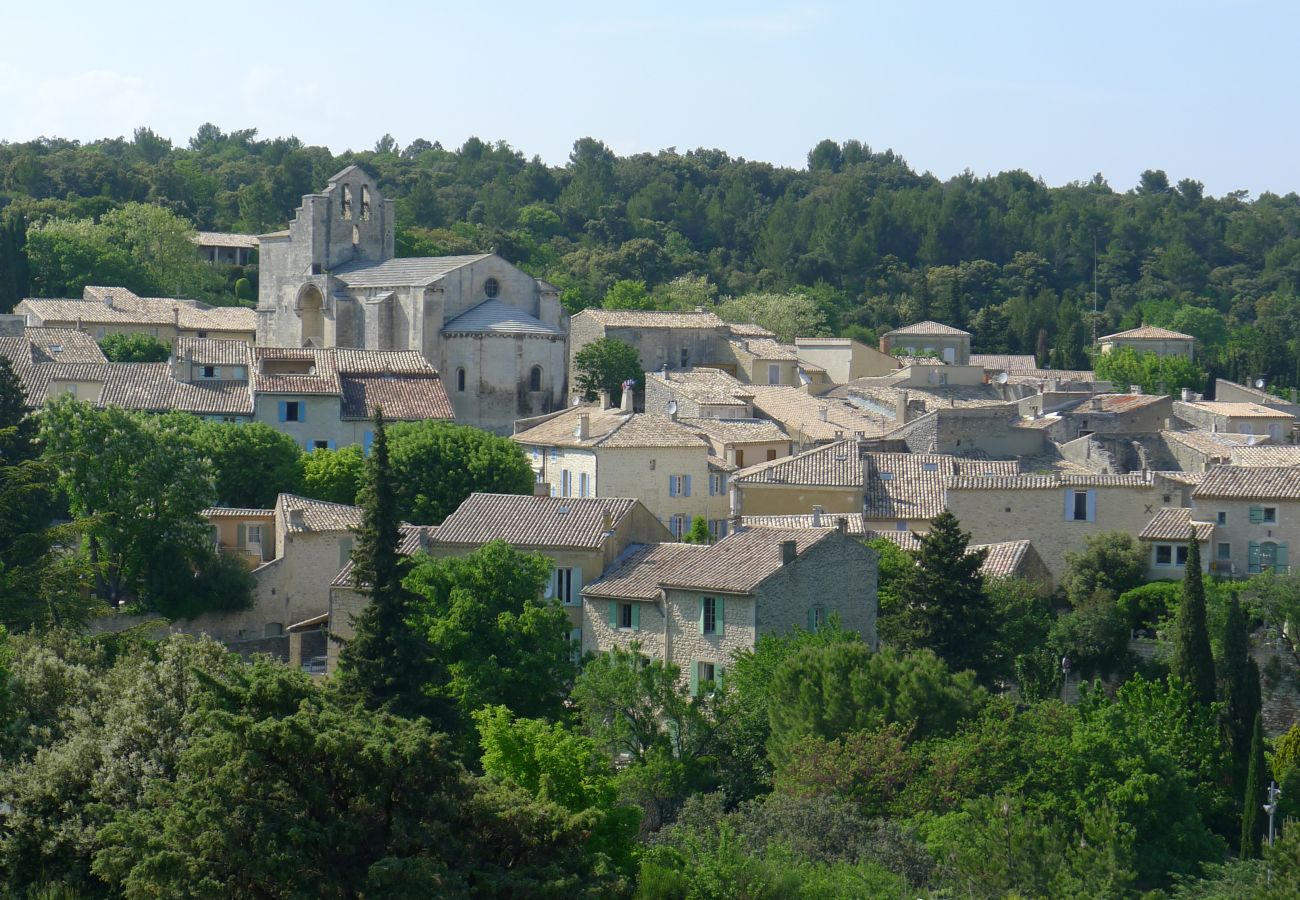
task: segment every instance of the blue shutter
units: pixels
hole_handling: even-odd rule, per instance
[[[639,631],[640,608],[640,604],[635,602],[631,604],[631,627],[633,631]]]
[[[1064,517],[1067,521],[1072,520],[1073,512],[1073,499],[1074,491],[1071,489],[1066,489],[1064,493]]]
[[[683,496],[687,497],[691,497],[692,476],[688,474],[684,476]]]
[[[1286,574],[1289,572],[1288,551],[1288,545],[1285,543],[1279,543],[1275,552],[1275,570],[1277,574]]]
[[[571,602],[575,604],[581,605],[582,601],[581,594],[583,584],[582,581],[582,569],[576,567],[571,569],[571,583],[570,592]]]
[[[670,497],[677,497],[677,477],[673,475],[669,475],[669,493]]]
[[[1261,553],[1259,544],[1254,542],[1248,542],[1248,574],[1259,574],[1261,565]]]
[[[333,450],[337,449],[336,446],[336,442],[333,440],[328,440],[327,445],[328,449]]]
[[[242,522],[237,524],[237,536],[236,545],[238,549],[244,549],[247,545],[247,527],[245,523]]]
[[[1249,508],[1249,522],[1252,524],[1259,524],[1263,522],[1263,508],[1258,506],[1253,506]]]
[[[287,402],[282,400],[278,404],[278,418],[280,422],[287,422]]]
[[[372,431],[365,431],[363,437],[363,451],[366,456],[370,454],[374,436]]]
[[[816,628],[815,615],[815,607],[809,607],[807,611],[807,632],[815,632]]]
[[[307,404],[305,400],[298,400],[298,421],[301,423],[305,423],[306,419],[306,408]]]
[[[1086,496],[1086,518],[1088,522],[1096,522],[1096,490],[1088,490]]]
[[[705,632],[705,615],[706,599],[702,596],[698,601],[698,633],[702,636]]]

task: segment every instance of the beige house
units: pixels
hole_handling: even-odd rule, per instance
[[[276,558],[276,515],[273,509],[214,507],[203,510],[202,514],[210,523],[214,545],[219,553],[234,557],[250,569],[254,569]]]
[[[1143,325],[1139,327],[1097,338],[1100,353],[1109,353],[1117,349],[1130,348],[1139,353],[1152,352],[1161,357],[1181,356],[1191,360],[1194,356],[1195,337],[1155,326]]]
[[[815,529],[744,529],[713,545],[651,544],[630,549],[602,578],[583,589],[583,652],[598,652],[635,645],[648,656],[677,665],[694,692],[708,682],[720,683],[736,652],[752,648],[763,634],[785,632],[797,627],[814,631],[836,615],[844,628],[860,633],[870,646],[876,647],[877,559],[875,551],[834,527]]]
[[[712,455],[712,446],[699,429],[668,416],[632,413],[625,409],[602,409],[597,406],[578,406],[538,419],[521,420],[513,437],[530,459],[539,483],[547,485],[552,496],[585,498],[636,496],[677,538],[687,533],[695,516],[706,518],[715,537],[726,534],[729,509],[726,461]]]
[[[1215,527],[1212,522],[1195,521],[1196,512],[1187,508],[1164,508],[1157,512],[1138,536],[1139,540],[1147,555],[1147,580],[1181,580],[1185,573],[1191,537],[1194,530],[1200,548],[1201,570],[1208,572],[1216,568],[1213,553]]]
[[[1261,436],[1265,435],[1277,442],[1289,441],[1296,421],[1292,415],[1285,411],[1250,402],[1206,401],[1174,401],[1173,412],[1180,419],[1194,428],[1210,431]]]
[[[900,350],[911,356],[932,354],[947,363],[964,366],[969,364],[971,335],[963,330],[937,322],[928,320],[889,331],[881,336],[880,351],[888,355],[896,355]]]
[[[675,403],[678,415],[687,418],[712,418],[739,419],[752,417],[754,396],[751,390],[730,374],[717,369],[695,369],[694,370],[645,372],[645,412],[663,415],[670,415],[669,403]]]
[[[399,551],[408,555],[423,550],[436,557],[464,555],[493,540],[502,540],[522,551],[539,553],[551,561],[552,569],[545,591],[548,598],[556,598],[569,614],[574,642],[581,642],[583,622],[581,597],[584,585],[599,578],[630,547],[670,540],[670,535],[639,501],[625,498],[561,498],[473,493],[437,528],[411,530]],[[354,634],[353,620],[368,601],[365,592],[355,589],[349,565],[335,576],[330,593],[329,632],[346,640]],[[331,642],[328,670],[333,671],[338,657],[338,642]]]
[[[173,298],[142,298],[123,287],[86,286],[81,300],[27,298],[18,303],[13,312],[24,316],[29,326],[84,330],[98,341],[110,334],[145,334],[170,345],[179,337],[239,340],[249,345],[253,342],[256,330],[255,312],[245,307],[215,307],[198,301]]]
[[[732,470],[759,461],[770,461],[791,455],[791,440],[776,423],[767,420],[751,418],[736,419],[696,418],[678,418],[679,422],[694,430],[709,443],[711,455],[725,462]]]
[[[793,348],[781,344],[772,338],[731,338],[726,345],[727,356],[734,361],[733,372],[740,381],[754,384],[799,386],[812,380],[807,370],[823,371],[818,367],[802,363]],[[800,370],[804,370],[806,381],[800,379]]]
[[[1213,524],[1213,552],[1211,559],[1217,574],[1233,577],[1247,577],[1264,572],[1289,573],[1289,544],[1300,539],[1300,467],[1260,467],[1220,466],[1209,470],[1192,493],[1196,520]]]
[[[885,375],[899,368],[900,364],[895,358],[877,349],[848,338],[800,338],[795,339],[795,352],[801,364],[817,366],[826,372],[829,382],[836,384],[844,384],[855,379]]]
[[[734,361],[723,347],[730,335],[727,325],[713,313],[699,308],[692,312],[585,309],[570,319],[570,337],[569,384],[577,384],[573,360],[584,346],[600,339],[611,338],[626,343],[637,349],[642,371],[679,370],[702,366],[734,368]]]
[[[1289,393],[1289,398],[1284,398],[1261,388],[1235,383],[1222,378],[1216,378],[1214,384],[1214,399],[1223,402],[1249,402],[1283,411],[1295,418],[1300,418],[1300,404],[1297,390],[1293,388]]]
[[[945,480],[943,506],[956,516],[975,543],[993,543],[1030,538],[1056,583],[1065,572],[1065,552],[1082,550],[1088,538],[1107,532],[1123,532],[1135,536],[1141,533],[1160,509],[1182,505],[1182,487],[1152,472],[1123,475],[1074,475],[1057,473],[1041,475],[959,475]]]

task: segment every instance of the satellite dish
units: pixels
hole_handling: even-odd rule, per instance
[[[804,370],[800,369],[798,371],[798,375],[801,385],[807,385],[811,384],[812,380],[808,374]]]
[[[1009,381],[1009,377],[1008,373],[1004,371],[1005,372],[999,372],[995,379],[998,384],[1005,384]]]
[[[1255,380],[1254,385],[1257,389],[1263,389],[1266,383],[1264,378],[1259,378]]]
[[[669,415],[675,415],[678,409],[678,405],[676,399],[670,399],[666,405],[666,410]]]

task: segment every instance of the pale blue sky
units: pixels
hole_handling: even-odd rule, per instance
[[[946,178],[968,167],[978,174],[1022,168],[1054,185],[1102,173],[1117,190],[1132,187],[1145,167],[1202,180],[1210,193],[1300,190],[1297,41],[1300,5],[1258,2],[907,2],[547,2],[166,2],[50,2],[6,5],[0,70],[0,140],[23,140],[53,134],[83,140],[129,134],[142,123],[182,144],[206,120],[230,129],[255,126],[262,136],[290,135],[335,149],[368,148],[387,130],[403,145],[419,136],[457,147],[467,136],[506,141],[526,154],[561,164],[576,138],[590,134],[622,153],[706,146],[783,165],[802,166],[817,140],[856,138],[877,149],[892,148],[917,168]]]

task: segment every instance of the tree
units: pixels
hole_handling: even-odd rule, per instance
[[[644,281],[620,280],[611,286],[605,295],[601,303],[602,308],[617,310],[645,310],[654,308],[654,304],[648,292]]]
[[[123,363],[158,363],[165,362],[170,358],[171,350],[169,346],[156,338],[146,334],[138,333],[132,334],[117,333],[106,335],[100,342],[101,349],[108,361]]]
[[[1206,622],[1205,595],[1198,542],[1194,535],[1189,542],[1178,621],[1178,629],[1172,671],[1192,686],[1196,702],[1207,705],[1214,702],[1216,694],[1214,664]]]
[[[1184,388],[1203,390],[1206,382],[1206,373],[1184,356],[1159,356],[1153,352],[1139,354],[1131,348],[1125,347],[1098,356],[1095,366],[1097,378],[1113,382],[1117,390],[1127,390],[1134,386],[1140,387],[1147,393],[1163,393],[1176,394]]]
[[[574,673],[569,619],[558,598],[543,599],[544,587],[553,565],[541,554],[520,552],[502,541],[493,541],[463,556],[441,558],[419,557],[404,584],[414,595],[409,620],[422,634],[438,672],[424,684],[426,695],[445,715],[434,721],[454,736],[471,734],[471,713],[487,705],[503,705],[520,717],[559,719]]]
[[[350,445],[335,450],[316,448],[302,457],[302,491],[305,496],[330,502],[355,505],[365,479],[366,458],[360,446]]]
[[[796,337],[815,337],[824,334],[825,320],[815,301],[804,293],[777,294],[763,293],[727,298],[717,306],[715,311],[719,317],[728,322],[757,324],[773,332],[778,340],[787,343],[793,342]]]
[[[993,670],[984,644],[993,621],[993,613],[980,570],[987,554],[983,552],[968,553],[970,534],[962,531],[955,516],[945,511],[932,520],[930,532],[922,536],[920,549],[913,553],[916,565],[900,573],[894,587],[898,605],[896,613],[881,622],[881,635],[892,645],[901,649],[929,648],[954,670],[971,669],[987,679]]]
[[[294,438],[263,423],[227,423],[197,422],[192,432],[192,440],[199,454],[212,463],[217,500],[220,504],[235,507],[271,508],[280,493],[297,493],[302,479],[303,455]],[[339,502],[355,503],[355,493],[348,500]]]
[[[643,378],[642,367],[636,349],[624,342],[611,338],[601,338],[582,347],[573,356],[576,386],[582,393],[583,399],[595,400],[599,391],[608,391],[613,403],[620,403],[624,383],[633,382],[640,386]]]
[[[1220,684],[1220,696],[1224,704],[1224,725],[1233,762],[1232,770],[1235,784],[1243,784],[1247,773],[1252,727],[1256,716],[1260,711],[1260,691],[1257,671],[1249,657],[1249,636],[1237,594],[1234,590],[1229,597],[1228,612],[1222,635],[1222,656],[1219,668]],[[1249,682],[1253,674],[1255,681],[1254,686]]]
[[[1243,810],[1241,822],[1240,855],[1242,859],[1257,858],[1261,855],[1262,840],[1265,830],[1265,820],[1262,807],[1266,800],[1265,788],[1268,777],[1264,752],[1264,743],[1262,725],[1262,713],[1257,713],[1253,721],[1246,780],[1243,795]]]
[[[712,537],[708,527],[708,522],[703,516],[696,516],[692,521],[691,527],[682,538],[682,542],[693,544],[702,545],[706,545],[712,542]]]
[[[387,429],[398,518],[421,524],[439,524],[473,492],[526,494],[532,494],[535,475],[521,448],[510,440],[473,427],[445,422],[428,420],[419,422],[399,422]]]
[[[1125,592],[1140,585],[1144,580],[1146,560],[1145,553],[1127,533],[1111,532],[1088,537],[1083,552],[1065,551],[1067,570],[1062,579],[1062,585],[1071,603],[1076,605],[1096,595],[1098,591],[1106,591],[1114,599]]]
[[[415,596],[402,585],[409,561],[398,555],[400,528],[394,472],[389,460],[388,437],[381,410],[376,408],[371,452],[366,465],[366,482],[361,495],[362,519],[352,552],[354,589],[367,593],[370,600],[354,618],[354,635],[343,644],[338,663],[338,681],[341,692],[369,709],[388,709],[400,715],[446,715],[442,705],[431,702],[423,689],[436,673],[430,659],[432,650],[424,633],[410,622],[415,613]]]

